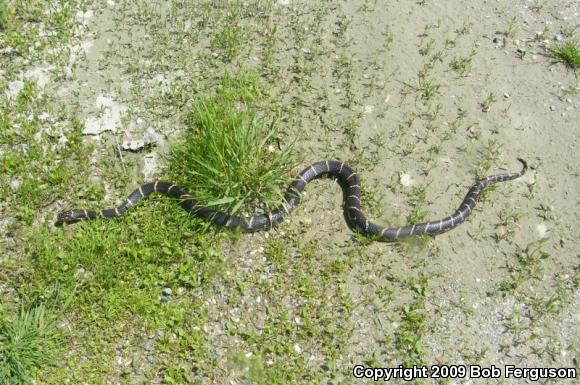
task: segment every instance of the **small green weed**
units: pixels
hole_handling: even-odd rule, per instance
[[[497,243],[501,240],[506,240],[510,241],[515,236],[516,232],[519,227],[518,223],[521,218],[524,215],[512,208],[506,208],[501,210],[499,214],[500,222],[496,226],[497,230],[494,236]]]
[[[518,31],[518,29],[516,25],[517,18],[514,16],[510,21],[507,26],[503,33],[507,38],[513,39],[515,38]]]
[[[413,208],[412,212],[407,219],[408,223],[416,224],[421,222],[425,220],[425,213],[422,207],[425,204],[426,190],[424,186],[417,187],[413,187],[409,195],[408,202]]]
[[[396,344],[400,354],[404,359],[404,366],[420,365],[424,363],[425,356],[423,340],[427,331],[428,321],[428,317],[425,308],[425,298],[428,286],[428,278],[421,274],[418,279],[411,277],[407,283],[408,288],[414,292],[415,299],[409,304],[405,304],[401,309],[401,323],[396,333]]]
[[[434,49],[435,45],[435,41],[436,40],[432,39],[426,43],[425,44],[424,46],[419,49],[419,53],[423,56],[425,56],[427,55]]]
[[[564,63],[571,68],[575,70],[580,67],[580,46],[577,42],[571,41],[567,41],[560,45],[553,43],[548,49],[549,54],[555,61]]]
[[[485,100],[480,103],[480,105],[482,109],[483,112],[487,112],[490,110],[493,103],[497,102],[497,98],[491,91],[490,94],[487,96]]]
[[[472,50],[469,56],[464,57],[458,56],[459,57],[454,57],[450,63],[450,67],[456,72],[462,76],[463,76],[471,70],[472,64],[473,59],[476,54],[476,50]]]
[[[529,9],[537,13],[541,13],[540,12],[547,4],[547,0],[535,0],[529,7]]]
[[[242,27],[235,25],[226,25],[221,31],[214,36],[211,42],[211,47],[220,51],[224,60],[227,62],[231,62],[235,58],[242,46],[246,35],[245,31]]]
[[[436,83],[432,80],[425,78],[427,77],[420,76],[418,80],[418,88],[417,88],[420,92],[421,97],[426,100],[432,99],[435,95],[439,94],[439,90],[441,85]]]
[[[531,280],[542,280],[543,269],[542,262],[543,261],[551,257],[551,254],[543,250],[543,246],[548,240],[547,238],[543,238],[530,243],[524,247],[517,245],[515,254],[516,264],[509,266],[511,280],[501,282],[499,286],[499,290],[505,292],[520,290],[522,285]]]
[[[0,30],[4,30],[6,28],[8,20],[8,11],[7,6],[4,0],[0,0]]]
[[[473,28],[474,24],[473,22],[469,21],[464,21],[463,26],[459,28],[454,32],[458,35],[465,35],[470,33]]]
[[[477,178],[479,179],[483,178],[490,173],[490,171],[497,161],[504,146],[503,144],[494,139],[489,139],[486,147],[482,151],[476,173]],[[491,191],[494,187],[490,185],[490,189],[484,191],[484,197],[485,195],[485,191]]]

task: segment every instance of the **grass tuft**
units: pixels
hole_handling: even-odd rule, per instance
[[[286,173],[291,167],[289,156],[291,145],[282,151],[276,145],[278,131],[274,120],[270,123],[258,115],[257,104],[265,98],[255,75],[254,74],[225,75],[215,94],[199,101],[192,107],[189,118],[191,128],[175,146],[169,157],[171,176],[190,191],[194,196],[206,205],[219,205],[232,212],[252,206],[259,202],[268,207],[280,202],[286,183]]]
[[[571,68],[575,70],[580,67],[580,46],[577,42],[571,41],[567,41],[560,45],[554,43],[548,48],[548,52],[552,58],[558,62],[562,62]]]
[[[4,0],[0,0],[0,30],[4,30],[6,28],[8,15],[8,11],[7,6]]]
[[[0,383],[9,385],[32,384],[32,373],[34,369],[53,364],[54,360],[53,356],[56,338],[55,319],[53,315],[48,312],[43,304],[29,310],[22,309],[16,318],[10,321],[0,319]]]

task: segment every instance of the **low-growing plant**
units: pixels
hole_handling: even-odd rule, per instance
[[[0,383],[10,385],[25,385],[33,383],[32,374],[34,370],[54,363],[54,352],[57,335],[54,316],[43,304],[30,309],[22,308],[14,320],[0,319]]]
[[[4,30],[5,29],[7,25],[8,11],[7,6],[4,0],[0,0],[0,30]]]
[[[503,292],[510,292],[514,291],[530,280],[541,280],[543,272],[543,261],[551,257],[551,254],[547,252],[543,249],[544,244],[548,241],[548,238],[542,238],[528,244],[524,247],[516,245],[515,257],[516,263],[510,264],[508,268],[510,272],[511,279],[503,281],[499,284],[499,290]]]
[[[469,56],[464,57],[458,56],[453,58],[450,63],[450,67],[459,74],[463,76],[471,70],[472,64],[473,59],[477,51],[472,50]]]
[[[439,93],[439,90],[441,85],[436,83],[432,80],[425,78],[427,77],[420,76],[418,80],[418,85],[417,89],[420,93],[421,97],[424,99],[429,100]]]
[[[575,70],[580,67],[580,44],[574,41],[566,41],[560,45],[556,43],[552,43],[548,49],[549,54],[555,61],[560,62],[565,64],[569,67]]]
[[[492,93],[494,92],[490,92],[490,94],[488,95],[484,101],[480,102],[480,106],[481,106],[483,112],[488,112],[490,109],[492,104],[496,102],[497,102],[497,97]]]
[[[257,103],[265,98],[255,74],[239,74],[234,76],[225,75],[215,94],[198,101],[191,109],[188,120],[190,128],[175,146],[169,157],[171,177],[207,206],[219,205],[232,212],[236,212],[241,208],[248,209],[258,202],[268,207],[278,204],[285,190],[288,171],[291,167],[290,152],[292,144],[281,151],[278,144],[278,132],[275,119],[258,115]]]
[[[226,25],[220,32],[215,35],[211,42],[212,49],[213,48],[220,51],[224,60],[228,62],[232,61],[233,59],[238,53],[243,44],[246,34],[245,30],[241,27],[236,25]]]

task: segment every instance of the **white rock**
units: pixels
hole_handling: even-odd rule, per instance
[[[14,179],[9,182],[9,186],[10,188],[13,192],[15,191],[21,186],[22,182],[20,179]]]
[[[8,96],[9,98],[13,98],[17,96],[23,88],[24,86],[24,82],[20,80],[15,80],[8,83],[7,97]]]
[[[50,80],[50,72],[55,66],[45,66],[43,67],[37,67],[25,72],[24,75],[25,78],[35,81],[40,88],[44,88],[48,84]]]
[[[409,187],[413,185],[415,183],[410,174],[400,174],[400,183],[405,187]]]
[[[543,238],[547,236],[550,230],[548,228],[544,223],[541,223],[536,226],[536,230],[539,236]]]
[[[108,131],[116,132],[121,123],[121,116],[126,112],[127,108],[114,102],[112,98],[107,96],[99,95],[96,99],[95,103],[96,107],[102,110],[104,112],[98,117],[90,117],[85,120],[85,129],[83,130],[83,134],[88,135],[97,135],[103,132]]]
[[[75,15],[76,20],[81,23],[84,24],[86,24],[88,20],[92,18],[94,14],[92,10],[87,10],[89,11],[84,12],[81,10],[79,10]]]
[[[164,136],[155,131],[155,129],[151,126],[149,126],[146,131],[145,136],[145,141],[148,143],[158,143],[164,140]]]
[[[125,140],[122,144],[121,146],[123,150],[128,151],[134,151],[132,152],[138,151],[145,147],[145,143],[146,144],[144,140]]]
[[[154,152],[150,154],[146,155],[143,160],[143,166],[142,173],[145,179],[147,180],[152,179],[153,176],[157,169],[157,156]]]
[[[65,135],[61,135],[59,138],[58,142],[61,147],[65,147],[67,145],[68,141],[67,137]]]

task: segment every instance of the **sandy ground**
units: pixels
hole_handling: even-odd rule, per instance
[[[298,136],[296,152],[303,163],[334,157],[355,164],[363,180],[372,218],[382,224],[399,225],[405,223],[414,205],[408,198],[424,188],[425,197],[421,206],[427,219],[443,217],[453,210],[477,176],[519,170],[518,156],[527,160],[531,169],[522,179],[499,185],[488,195],[467,223],[422,245],[413,241],[395,245],[375,243],[365,246],[364,258],[351,264],[344,286],[356,305],[350,316],[351,342],[343,348],[341,365],[348,367],[373,360],[382,367],[416,359],[428,364],[472,364],[529,367],[578,367],[580,300],[578,288],[580,204],[578,82],[575,72],[545,56],[545,44],[563,38],[577,39],[578,1],[397,1],[299,2],[290,0],[271,3],[270,13],[256,22],[252,14],[240,18],[254,35],[229,68],[243,65],[263,70],[260,28],[277,26],[277,39],[272,66],[278,75],[263,75],[280,99],[281,124],[288,140]],[[162,155],[183,127],[183,110],[167,106],[166,98],[185,76],[193,80],[182,90],[190,101],[205,90],[190,88],[197,82],[207,89],[224,68],[207,67],[202,54],[210,55],[211,24],[195,37],[191,25],[201,16],[192,14],[176,18],[166,4],[146,6],[121,1],[90,4],[76,19],[86,27],[75,48],[68,78],[47,83],[61,97],[77,103],[85,124],[85,140],[94,146],[94,179],[105,186],[109,203],[116,201],[140,182],[163,175]],[[256,245],[306,226],[301,242],[318,238],[317,259],[340,258],[352,250],[352,235],[342,219],[340,187],[324,180],[310,185],[301,206],[278,231],[244,236],[225,259],[234,266],[256,271],[262,267]],[[417,303],[415,282],[426,276],[428,289],[423,305],[427,317],[420,331],[422,346],[418,357],[395,348],[405,326],[405,308]],[[113,179],[99,169],[99,162],[114,157],[119,145],[128,169],[124,177]],[[551,256],[539,261],[525,252],[526,246],[547,237],[541,248]],[[230,349],[232,341],[217,334],[209,337],[218,351]],[[439,383],[481,383],[520,384],[521,380],[501,379]],[[150,140],[158,145],[141,152],[126,151]],[[452,69],[453,58],[470,60],[460,71]],[[230,310],[219,303],[211,310],[218,324],[219,313]],[[331,383],[357,381],[345,375]],[[233,374],[218,383],[237,383]],[[313,365],[323,365],[314,353]],[[514,290],[501,289],[515,281]],[[430,83],[433,94],[424,95]],[[183,35],[176,40],[174,27]]]

